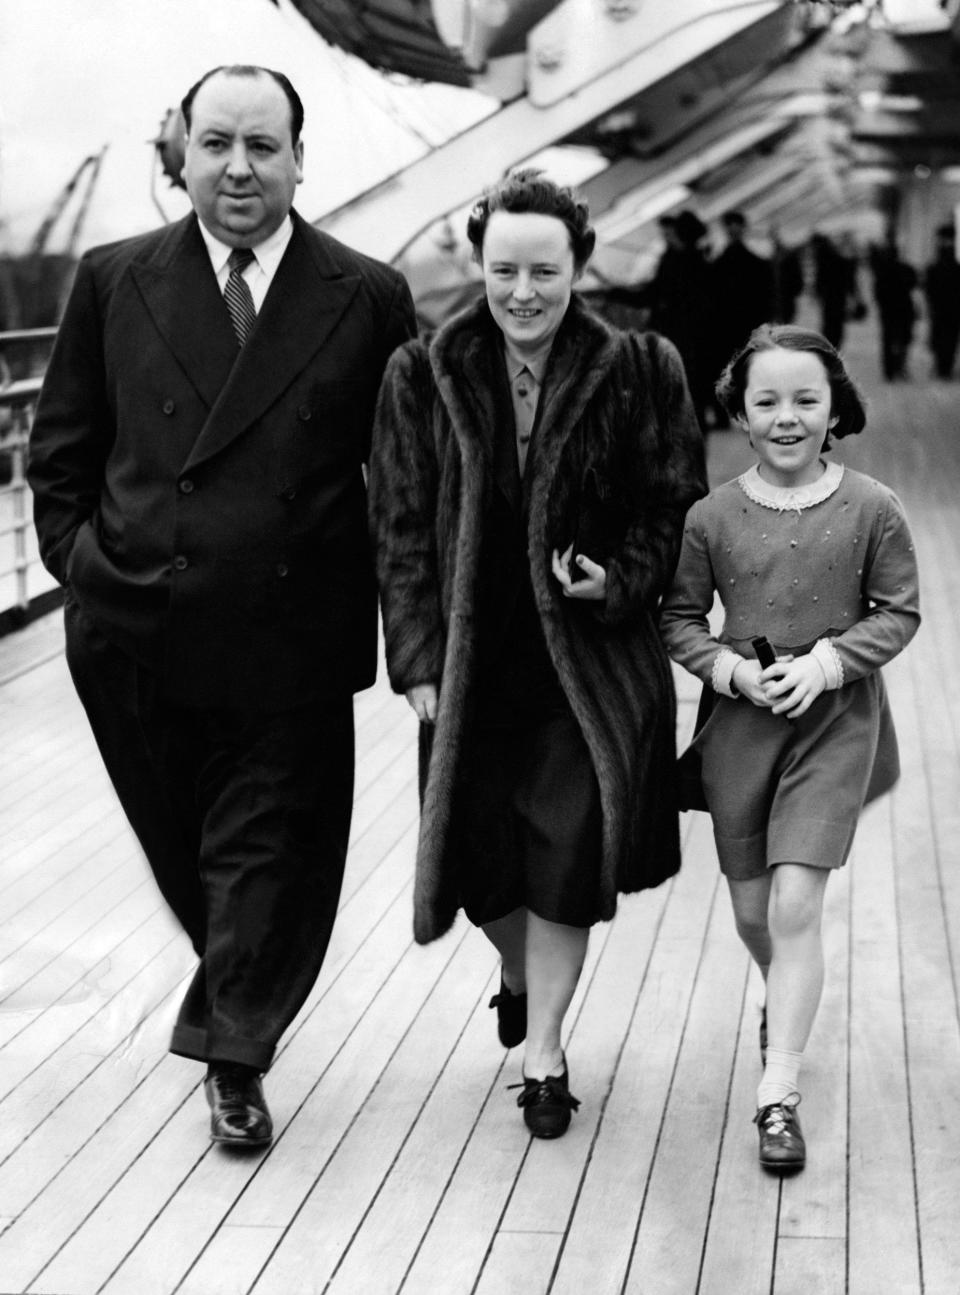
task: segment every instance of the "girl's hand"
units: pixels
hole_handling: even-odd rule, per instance
[[[805,713],[820,694],[826,689],[826,679],[822,668],[816,657],[808,653],[794,659],[790,658],[780,659],[761,673],[760,678],[774,714],[785,714],[788,719],[794,719]]]
[[[584,574],[582,578],[575,582],[570,579],[570,566],[573,549],[572,543],[561,556],[555,548],[552,555],[552,566],[553,574],[560,584],[564,596],[576,599],[600,601],[605,598],[606,573],[604,568],[583,555],[577,555],[576,564]]]
[[[406,691],[405,696],[407,701],[416,714],[419,721],[423,723],[434,723],[436,719],[438,702],[438,691],[436,685],[432,683],[427,683],[413,686]]]
[[[752,658],[743,658],[737,663],[732,672],[731,681],[738,692],[758,707],[768,708],[772,705],[761,682],[761,678],[764,672],[758,661]]]

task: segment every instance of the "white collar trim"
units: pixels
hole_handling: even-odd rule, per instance
[[[800,511],[821,503],[834,494],[839,487],[844,473],[844,464],[833,461],[825,465],[825,470],[815,482],[796,487],[778,487],[767,482],[759,475],[758,464],[752,467],[738,478],[738,484],[745,494],[757,504],[782,512],[788,510]]]

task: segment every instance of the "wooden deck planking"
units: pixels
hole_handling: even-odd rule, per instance
[[[382,1066],[376,1068],[377,1052],[365,1045],[362,1050],[378,1077],[364,1104],[325,1162],[316,1164],[316,1181],[253,1288],[261,1295],[278,1295],[296,1288],[305,1248],[311,1252],[311,1279],[320,1290],[333,1278],[352,1246],[369,1209],[420,1118],[462,1028],[465,999],[476,1007],[490,990],[490,966],[484,950],[474,946],[465,950],[463,931],[456,942],[446,942],[447,961],[441,964],[437,950],[435,972],[440,972],[427,997]],[[479,1087],[470,1095],[475,1106],[498,1068],[496,1058],[488,1055],[485,1068],[478,1069]],[[395,991],[400,999],[409,996],[409,985],[399,981]],[[413,977],[422,977],[419,967],[410,964],[406,969]],[[332,1217],[339,1221],[335,1231],[327,1225]]]
[[[416,832],[415,735],[404,706],[381,685],[358,698],[357,808],[340,915],[323,975],[281,1049],[267,1085],[279,1137],[267,1156],[232,1158],[208,1146],[199,1068],[164,1052],[179,993],[193,958],[158,900],[102,773],[49,624],[34,630],[32,648],[1,644],[0,889],[9,919],[2,930],[0,1035],[0,1292],[132,1295],[313,1295],[432,1295],[642,1291],[646,1295],[833,1295],[956,1295],[960,1250],[954,1223],[960,1194],[960,1027],[958,1023],[960,682],[952,668],[960,623],[960,440],[955,389],[944,385],[874,387],[871,429],[840,456],[893,485],[907,504],[921,556],[925,623],[913,646],[886,671],[901,740],[904,775],[894,793],[866,812],[850,863],[826,891],[827,985],[804,1069],[801,1113],[811,1155],[806,1172],[782,1182],[758,1171],[753,1127],[759,984],[735,935],[705,815],[684,815],[685,869],[657,892],[625,901],[615,924],[597,928],[569,1023],[568,1056],[581,1110],[560,1142],[530,1142],[506,1085],[519,1079],[519,1053],[503,1058],[486,1003],[496,984],[495,959],[480,935],[461,922],[445,940],[421,950],[410,939],[410,867]],[[710,439],[714,477],[731,476],[746,458],[733,433]],[[681,728],[691,723],[697,686],[680,679]],[[51,659],[24,674],[31,650]]]
[[[653,1289],[674,1295],[696,1289],[702,1256],[702,1238],[707,1235],[716,1170],[727,1116],[728,1087],[732,1072],[747,966],[725,907],[726,898],[710,879],[703,888],[710,899],[704,936],[667,1104],[643,1201],[642,1223],[636,1231],[625,1292],[640,1295]]]
[[[702,854],[696,848],[708,835],[707,820],[691,815],[684,824],[688,857],[697,861],[655,895],[662,906],[650,945],[641,951],[642,969],[637,971],[637,996],[600,1123],[593,1139],[583,1184],[562,1255],[555,1288],[559,1292],[580,1292],[595,1282],[597,1289],[612,1288],[630,1269],[637,1239],[637,1224],[649,1193],[651,1173],[663,1138],[680,1050],[684,1042],[705,937],[718,890],[716,872],[708,866],[709,852]],[[634,907],[648,906],[654,897],[641,897],[631,902]]]
[[[928,1291],[955,1292],[960,1263],[960,1242],[955,1225],[957,1203],[960,1199],[960,1161],[950,1132],[956,1121],[955,1096],[945,1076],[960,1074],[960,1040],[957,1029],[957,991],[954,950],[950,946],[943,906],[943,893],[931,821],[932,807],[920,749],[923,739],[918,709],[908,703],[898,724],[906,768],[902,783],[893,792],[894,840],[897,859],[897,904],[900,932],[911,1126],[924,1283]],[[957,858],[956,841],[951,848],[955,867]]]
[[[309,1144],[300,1151],[312,1170],[309,1196],[304,1200],[272,1196],[267,1201],[272,1212],[280,1208],[293,1225],[285,1230],[287,1271],[273,1254],[270,1267],[280,1269],[275,1289],[294,1291],[303,1270],[303,1250],[311,1251],[311,1279],[323,1279],[336,1261],[345,1242],[393,1159],[384,1141],[393,1112],[371,1092],[356,1117],[350,1100],[357,1083],[357,1054],[370,1058],[368,1077],[395,1069],[415,1082],[398,1091],[399,1104],[392,1125],[393,1136],[401,1138],[422,1098],[416,1084],[429,1084],[434,1071],[409,1064],[410,1048],[406,1048],[406,1065],[391,1066],[389,1052],[400,1049],[412,1034],[423,1046],[425,1030],[413,1035],[415,1003],[409,1002],[423,968],[410,966],[408,958],[401,974],[395,975],[358,1028],[353,1051],[344,1054],[336,1072],[329,1070],[297,1117]],[[184,1229],[199,1242],[198,1250],[210,1239],[210,1211],[197,1209],[197,1203],[209,1205],[224,1190],[215,1156],[206,1153],[187,1190],[179,1189],[104,1290],[147,1289],[151,1279],[172,1290],[183,1275],[183,1259],[178,1253]],[[372,1137],[365,1156],[343,1154],[357,1125],[380,1135]],[[245,1203],[266,1190],[254,1177],[245,1190]],[[442,965],[451,952],[439,946],[427,956]],[[249,1285],[258,1270],[237,1273],[244,1285]],[[329,1217],[338,1218],[336,1232],[326,1226]],[[195,1129],[188,1129],[190,1142],[196,1146]],[[425,1063],[434,1061],[432,1050],[426,1050]],[[235,1215],[227,1214],[224,1221],[230,1223]],[[433,1042],[444,1046],[443,1036]]]
[[[776,1182],[758,1171],[752,1129],[745,1125],[755,1104],[757,1082],[761,1074],[758,1034],[762,989],[759,974],[752,970],[744,983],[739,1036],[729,1094],[728,1109],[714,1180],[709,1229],[703,1242],[699,1284],[693,1288],[701,1295],[769,1295],[776,1256],[781,1197]],[[730,993],[736,993],[735,986],[728,982]]]
[[[800,1112],[802,1125],[811,1153],[804,1173],[783,1179],[779,1231],[780,1242],[791,1239],[790,1254],[798,1254],[803,1243],[836,1237],[845,1243],[847,1226],[846,1169],[848,1145],[846,1086],[847,1074],[847,991],[849,968],[848,890],[851,872],[847,867],[832,878],[825,897],[823,934],[826,975],[821,1003],[805,1055],[801,1083],[804,1099]],[[778,1244],[777,1271],[783,1254]],[[813,1254],[821,1248],[815,1244],[809,1247]]]
[[[106,1258],[118,1264],[138,1239],[137,1210],[144,1230],[184,1179],[184,1166],[210,1155],[202,1134],[204,1120],[197,1099],[198,1068],[185,1061],[172,1058],[165,1065],[176,1081],[173,1091],[162,1083],[157,1094],[157,1077],[128,1111],[119,1111],[115,1162],[111,1164],[100,1135],[83,1147],[83,1156],[75,1168],[75,1182],[63,1184],[65,1198],[72,1208],[84,1210],[85,1238],[94,1238],[103,1248],[90,1266],[82,1258],[73,1271],[87,1273],[98,1270]],[[216,1178],[231,1203],[237,1190],[230,1171],[238,1167],[220,1165]],[[43,1238],[49,1223],[39,1211],[32,1220],[34,1233]],[[76,1187],[90,1181],[103,1183],[103,1196]],[[149,1138],[149,1151],[156,1164],[145,1164],[140,1143]],[[213,1200],[205,1199],[197,1217],[208,1221]],[[368,978],[372,986],[384,969],[378,964]],[[259,1161],[239,1166],[251,1174],[261,1165]],[[117,1230],[114,1209],[118,1209],[123,1226]],[[162,1057],[166,1037],[156,1040]],[[86,1241],[72,1242],[73,1252]],[[285,1091],[288,1098],[295,1096],[288,1084]],[[57,1290],[56,1279],[50,1289]]]
[[[905,1033],[890,802],[886,800],[868,808],[862,819],[851,862],[850,1080],[849,1085],[850,1150],[849,1167],[849,1272],[851,1295],[868,1295],[879,1290],[918,1290],[920,1276]]]
[[[495,1047],[496,1070],[481,1075],[473,1095],[479,1106],[472,1124],[463,1129],[470,1141],[459,1147],[428,1229],[414,1256],[405,1279],[411,1290],[442,1293],[450,1282],[455,1287],[482,1277],[487,1258],[531,1158],[544,1153],[545,1144],[531,1145],[528,1138],[517,1141],[509,1136],[509,1128],[515,1128],[520,1117],[513,1094],[505,1091],[507,1085],[520,1081],[516,1056],[503,1068],[503,1053]],[[587,995],[611,932],[607,927],[592,944],[570,1012],[567,1045],[571,1043]],[[569,1164],[561,1159],[550,1168],[555,1171],[549,1184],[561,1193],[570,1191]],[[493,1026],[489,1010],[482,1009],[488,1040]],[[487,990],[494,991],[497,979],[492,977]]]
[[[372,1083],[403,1019],[393,976],[383,984],[384,971],[409,958],[409,922],[406,904],[393,900],[378,941],[367,941],[365,966],[354,966],[354,976],[338,976],[321,1013],[310,1012],[290,1038],[276,1065],[274,1083],[281,1097],[273,1102],[278,1134],[275,1153],[269,1158],[231,1162],[225,1173],[217,1151],[205,1144],[203,1104],[197,1093],[198,1068],[185,1060],[176,1063],[189,1077],[193,1098],[168,1123],[161,1121],[147,1152],[123,1171],[86,1221],[82,1234],[57,1258],[42,1290],[58,1291],[66,1274],[83,1272],[86,1290],[97,1290],[122,1265],[131,1265],[117,1289],[150,1290],[139,1278],[141,1237],[150,1230],[147,1253],[158,1254],[156,1243],[167,1235],[173,1218],[175,1243],[157,1256],[164,1274],[173,1266],[178,1281],[193,1256],[198,1253],[239,1194],[242,1212],[252,1204],[247,1181],[263,1174],[254,1225],[263,1225],[262,1211],[287,1223],[353,1114],[359,1074]],[[369,1035],[372,1071],[359,1065]],[[324,1119],[326,1092],[334,1112],[333,1119]],[[347,923],[359,945],[363,938],[352,921]],[[440,945],[429,956],[445,956]],[[369,995],[374,1007],[364,1011]],[[408,900],[402,885],[398,895]],[[184,1248],[182,1226],[188,1240]]]

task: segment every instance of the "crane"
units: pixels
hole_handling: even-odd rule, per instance
[[[29,250],[30,256],[39,256],[44,253],[53,229],[86,173],[86,187],[68,237],[66,254],[71,255],[77,245],[108,145],[106,143],[99,152],[85,157],[60,191],[34,235]]]

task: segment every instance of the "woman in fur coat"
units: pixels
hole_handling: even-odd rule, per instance
[[[370,465],[371,523],[376,546],[390,680],[420,718],[422,811],[415,886],[415,937],[425,943],[447,932],[461,906],[501,955],[501,985],[495,998],[500,1041],[508,1048],[526,1039],[519,1106],[533,1135],[552,1138],[564,1133],[579,1102],[571,1095],[560,1030],[585,958],[590,925],[614,916],[618,894],[658,885],[680,866],[675,789],[675,701],[670,670],[656,627],[657,606],[675,568],[686,509],[705,492],[701,439],[678,354],[663,338],[613,331],[571,294],[595,243],[585,204],[534,171],[521,171],[489,191],[471,214],[467,231],[484,274],[486,296],[442,327],[431,344],[409,343],[394,353],[382,386]]]

